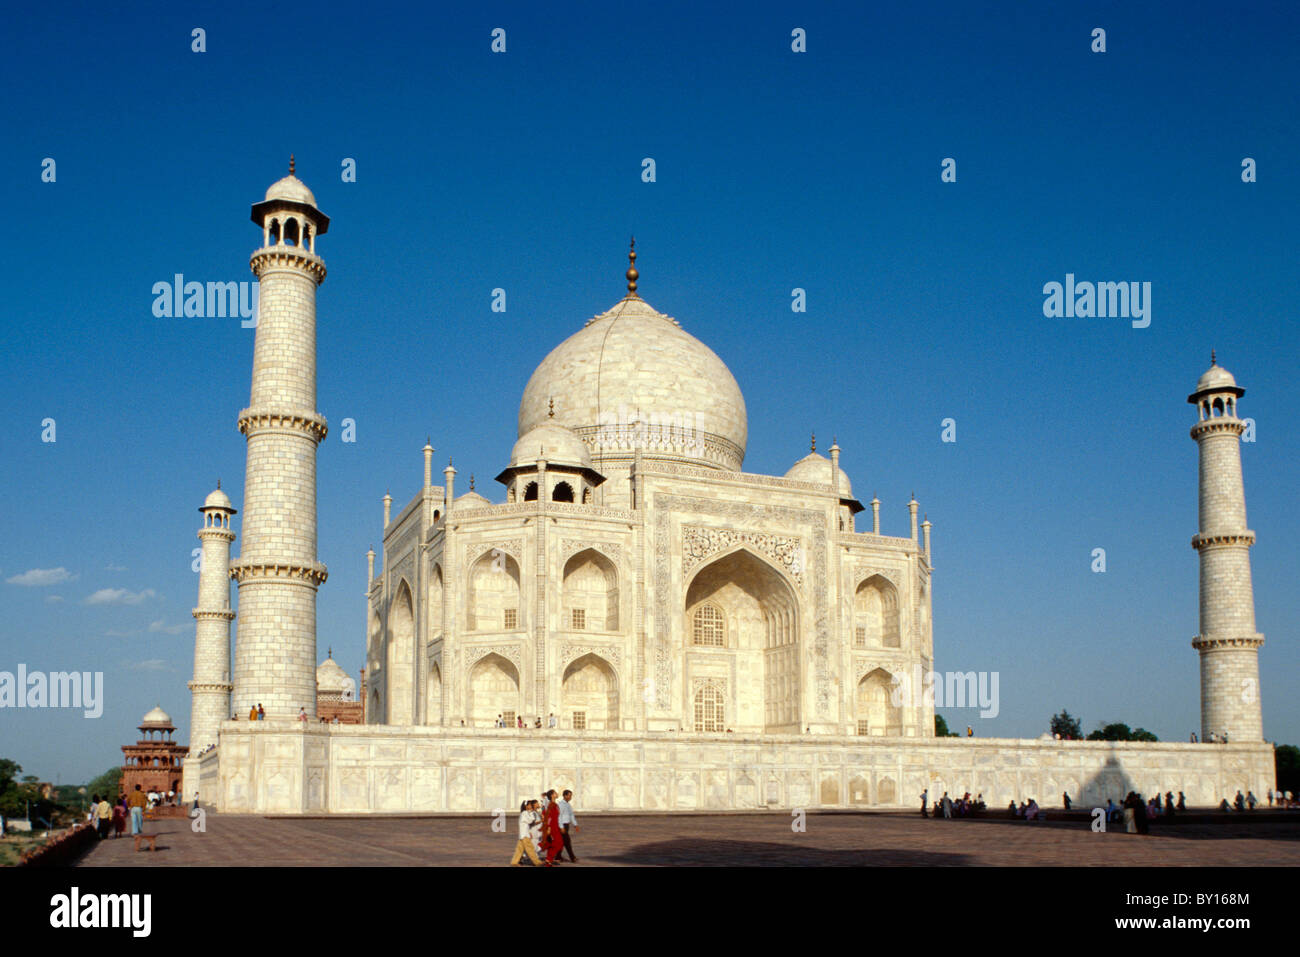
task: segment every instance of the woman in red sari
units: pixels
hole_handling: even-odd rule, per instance
[[[563,849],[563,831],[559,824],[559,810],[557,801],[558,793],[553,789],[545,793],[548,801],[543,813],[543,831],[542,846],[546,853],[546,866],[552,866]]]

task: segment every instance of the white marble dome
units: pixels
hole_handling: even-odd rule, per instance
[[[681,328],[676,320],[659,312],[639,297],[627,297],[607,311],[590,319],[583,328],[559,344],[537,367],[525,388],[518,417],[518,433],[521,437],[547,422],[554,401],[554,421],[575,431],[593,451],[595,457],[632,455],[638,446],[647,455],[683,460],[693,464],[740,470],[747,441],[747,416],[743,395],[729,369],[713,351]]]
[[[1196,392],[1235,388],[1236,384],[1234,376],[1224,368],[1214,364],[1201,376],[1197,383]]]
[[[290,174],[272,184],[267,190],[264,201],[285,201],[302,203],[315,207],[316,203],[314,195],[306,185],[294,175]]]
[[[541,424],[521,434],[512,449],[510,460],[510,467],[531,465],[544,456],[549,465],[560,465],[578,468],[591,468],[592,463],[590,453],[586,445],[579,436],[553,419],[545,418]]]
[[[788,479],[828,486],[832,483],[833,466],[830,460],[816,452],[812,452],[794,464],[787,472],[784,477]],[[838,492],[842,498],[853,498],[851,483],[842,467],[839,471]]]
[[[169,714],[163,710],[160,706],[156,706],[142,717],[141,726],[164,726],[168,727],[172,726],[172,720]]]
[[[220,508],[233,511],[231,500],[228,497],[219,487],[211,492],[206,498],[203,505],[203,509],[214,508]]]
[[[317,667],[316,674],[317,690],[318,694],[342,694],[352,683],[350,678],[341,666],[330,656]]]

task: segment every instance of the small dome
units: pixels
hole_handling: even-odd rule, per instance
[[[813,452],[796,462],[783,477],[788,479],[829,486],[831,484],[833,467],[831,461],[818,453]],[[839,474],[839,484],[837,490],[842,498],[853,498],[850,479],[841,467]]]
[[[220,508],[229,510],[233,510],[231,501],[225,493],[219,488],[210,493],[205,500],[203,508]]]
[[[1232,374],[1222,367],[1214,364],[1199,378],[1195,392],[1211,391],[1222,389],[1232,389],[1236,387],[1235,379]]]
[[[332,657],[328,657],[325,661],[318,666],[316,673],[317,694],[326,693],[342,694],[351,683],[348,675],[344,670]]]
[[[172,727],[172,718],[158,706],[154,708],[144,715],[141,722],[141,726],[161,726]]]
[[[549,465],[568,466],[576,468],[592,468],[590,453],[585,443],[571,430],[548,418],[540,424],[524,433],[516,442],[511,452],[510,467],[530,465],[544,457]]]
[[[316,207],[316,200],[308,187],[294,175],[290,174],[272,184],[268,189],[265,195],[266,202],[277,201],[285,201],[301,203]]]

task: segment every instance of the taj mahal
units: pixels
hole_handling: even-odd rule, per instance
[[[423,485],[405,506],[383,496],[382,552],[366,555],[364,724],[322,724],[315,719],[317,688],[316,595],[329,576],[316,551],[316,453],[329,428],[316,409],[316,305],[326,268],[318,249],[331,223],[292,167],[251,209],[262,240],[250,259],[260,290],[249,405],[235,417],[248,449],[241,508],[218,488],[203,503],[190,747],[183,790],[226,813],[492,812],[550,787],[571,788],[586,811],[911,807],[922,790],[983,793],[991,806],[1031,796],[1093,802],[1176,787],[1195,805],[1274,786],[1274,750],[1263,740],[1254,611],[1237,408],[1244,391],[1215,359],[1191,392],[1189,425],[1200,454],[1200,526],[1191,542],[1200,561],[1201,738],[1217,744],[937,738],[931,697],[898,693],[904,677],[933,670],[931,528],[913,495],[905,535],[883,533],[880,501],[855,498],[851,455],[815,445],[778,477],[743,471],[749,427],[742,390],[721,357],[641,296],[633,246],[622,299],[585,321],[544,357],[522,389],[514,447],[501,450],[500,502],[457,484],[451,461],[436,475],[431,442],[423,448]],[[261,703],[269,720],[239,720]]]

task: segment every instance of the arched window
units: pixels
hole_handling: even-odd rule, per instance
[[[269,231],[270,239],[273,244],[278,244],[280,241],[281,232],[279,220],[273,219],[271,222]]]
[[[1222,416],[1224,413],[1224,409],[1223,400],[1220,398],[1215,398],[1212,403],[1213,414],[1216,416]]]
[[[694,723],[696,732],[725,732],[725,705],[723,691],[715,682],[709,681],[696,692],[694,700]]]
[[[698,645],[721,647],[725,645],[726,628],[723,614],[720,608],[711,603],[706,603],[697,608],[694,614],[693,625],[693,644]]]
[[[299,225],[297,220],[293,218],[286,219],[284,232],[285,242],[289,245],[299,245]]]
[[[553,491],[552,500],[558,502],[565,502],[572,503],[574,500],[574,492],[572,486],[567,482],[560,482],[555,487]]]
[[[528,483],[524,491],[524,501],[536,501],[538,497],[538,483],[534,481]]]

